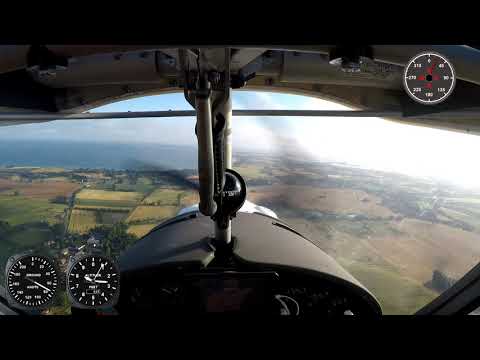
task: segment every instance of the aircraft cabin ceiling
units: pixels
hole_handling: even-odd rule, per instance
[[[256,90],[306,95],[336,102],[355,109],[386,113],[385,119],[424,126],[480,134],[480,50],[464,45],[370,45],[350,47],[330,45],[308,46],[278,46],[251,47],[247,45],[231,47],[230,58],[231,86],[236,90]],[[32,113],[61,114],[83,112],[108,103],[135,97],[183,91],[186,79],[185,74],[197,72],[199,59],[207,70],[221,75],[225,70],[225,47],[213,47],[183,46],[174,48],[158,45],[75,45],[71,46],[57,45],[34,46],[24,45],[0,46],[0,112],[6,114]],[[403,68],[414,55],[425,51],[434,51],[446,56],[454,66],[457,80],[454,91],[446,101],[436,105],[427,106],[417,103],[410,98],[403,87]],[[1,115],[0,126],[32,122],[32,120],[9,119]],[[337,57],[352,60],[352,64],[346,63],[337,64],[333,60]],[[352,71],[351,64],[358,67]]]

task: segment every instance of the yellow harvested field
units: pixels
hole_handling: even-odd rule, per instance
[[[78,206],[110,207],[123,208],[133,208],[142,200],[143,194],[136,192],[114,191],[84,189],[77,194],[75,202]]]
[[[143,196],[141,193],[135,192],[105,191],[107,190],[82,189],[76,196],[77,199],[102,200],[113,201],[140,201]]]
[[[183,207],[194,205],[199,203],[199,196],[198,192],[192,192],[185,192],[180,201],[180,206]]]
[[[235,165],[234,170],[241,174],[246,180],[251,179],[262,178],[267,177],[267,175],[263,173],[263,167],[252,165],[243,165],[241,166],[236,166]]]
[[[97,225],[96,220],[96,213],[93,211],[73,209],[71,214],[69,226],[68,231],[71,232],[82,234],[86,233]]]
[[[67,172],[71,172],[72,170],[65,169],[63,168],[50,167],[47,167],[43,168],[36,168],[30,171],[33,173],[56,173]]]
[[[129,216],[126,221],[128,222],[137,221],[159,221],[173,217],[177,212],[177,206],[138,206]]]
[[[157,224],[144,224],[140,225],[130,225],[127,231],[129,233],[135,235],[140,238],[141,237],[147,234],[150,230],[154,228]]]

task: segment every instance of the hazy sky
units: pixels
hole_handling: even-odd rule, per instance
[[[296,143],[312,156],[320,159],[346,162],[366,167],[415,175],[441,178],[468,186],[480,187],[480,169],[478,165],[478,155],[480,151],[480,137],[471,135],[399,124],[376,118],[302,118],[272,117],[239,117],[233,119],[233,149],[252,149],[275,150],[291,143]],[[0,128],[0,139],[31,139],[112,142],[149,142],[167,144],[197,144],[194,132],[195,118],[160,118],[156,119],[124,119],[77,121],[62,121]],[[308,97],[272,93],[233,91],[233,108],[238,109],[348,109],[340,105]],[[94,111],[191,110],[182,94],[169,94],[129,100],[101,107]]]

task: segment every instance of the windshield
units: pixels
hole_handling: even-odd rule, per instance
[[[246,179],[249,201],[272,210],[296,230],[304,234],[345,268],[378,298],[385,314],[411,314],[441,294],[478,262],[480,255],[480,173],[475,165],[480,143],[477,136],[401,124],[377,118],[235,117],[233,123],[233,167]],[[197,182],[197,153],[194,118],[164,118],[160,119],[123,119],[76,121],[60,121],[0,128],[0,276],[3,284],[6,261],[10,256],[29,250],[41,249],[57,259],[63,270],[67,268],[68,259],[87,244],[96,244],[112,257],[116,257],[161,222],[176,215],[181,209],[198,203]],[[296,95],[235,91],[233,97],[233,109],[269,109],[350,110],[332,102]],[[94,110],[99,112],[191,109],[181,93],[140,98],[111,104]],[[69,306],[65,293],[46,313],[68,314]]]

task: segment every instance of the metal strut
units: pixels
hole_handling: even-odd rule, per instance
[[[200,198],[199,209],[201,213],[208,216],[212,216],[216,211],[216,205],[214,201],[214,189],[215,181],[214,174],[215,168],[214,159],[213,140],[211,94],[210,84],[206,75],[200,72],[199,76],[197,89],[195,93],[195,104],[197,119],[196,129],[198,144],[198,153],[199,191]]]
[[[209,69],[201,51],[199,49],[197,80],[193,91],[185,90],[185,97],[190,103],[195,105],[197,121],[196,132],[198,143],[198,167],[200,188],[199,192],[200,198],[199,211],[203,214],[212,218],[215,224],[215,240],[217,244],[229,244],[231,240],[231,219],[238,209],[241,197],[245,191],[231,191],[237,183],[238,174],[234,174],[229,170],[232,166],[232,152],[231,129],[232,107],[230,77],[230,49],[225,49],[225,65],[222,74],[217,70]],[[190,75],[186,71],[186,78]],[[186,84],[192,82],[187,79]],[[226,178],[228,183],[226,188]]]
[[[225,205],[224,191],[225,181],[225,169],[232,169],[232,146],[231,133],[232,107],[230,77],[230,48],[225,48],[224,90],[215,109],[216,128],[214,145],[216,154],[215,161],[216,171],[218,180],[218,184],[216,196],[216,202],[220,209],[214,218],[215,222],[215,240],[228,245],[231,241],[231,221],[230,214],[224,213]]]

